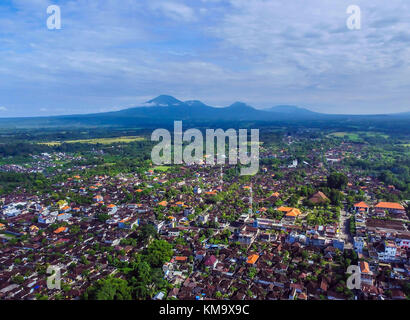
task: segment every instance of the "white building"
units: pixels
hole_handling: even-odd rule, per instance
[[[363,252],[363,247],[364,249],[365,242],[363,237],[354,237],[354,249],[357,254],[358,252],[358,254]]]

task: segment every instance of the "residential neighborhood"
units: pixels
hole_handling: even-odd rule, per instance
[[[52,185],[52,192],[38,194],[30,193],[22,186],[15,192],[3,195],[0,201],[0,300],[81,299],[93,295],[96,283],[114,279],[144,284],[136,298],[166,300],[399,300],[408,298],[410,279],[410,237],[407,201],[387,201],[385,195],[398,193],[394,186],[388,185],[376,177],[360,175],[360,171],[347,170],[342,164],[344,157],[362,157],[363,151],[354,144],[344,142],[326,150],[313,149],[308,152],[305,163],[295,161],[287,148],[279,149],[261,148],[261,167],[258,175],[245,177],[236,175],[234,166],[187,165],[156,167],[151,165],[137,172],[110,174],[92,174],[98,166],[74,166],[51,173],[50,177],[63,174],[64,179]],[[61,273],[61,288],[49,288],[47,283],[49,266],[57,267]],[[358,266],[360,273],[359,288],[349,289],[347,268],[352,265]],[[150,285],[140,275],[145,255],[149,255],[147,268],[156,274]],[[298,143],[298,136],[285,138],[285,147]],[[279,161],[285,165],[275,168],[269,161]]]

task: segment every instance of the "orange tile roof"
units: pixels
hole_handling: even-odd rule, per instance
[[[159,205],[164,207],[167,206],[168,202],[167,204],[167,201],[163,201],[159,203]]]
[[[296,217],[300,215],[301,214],[300,210],[296,208],[292,208],[292,210],[287,213],[286,216],[291,217]]]
[[[257,263],[255,262],[259,259],[259,255],[254,254],[250,256],[249,255],[247,262],[248,264],[252,264]]]
[[[187,259],[187,257],[183,256],[179,256],[175,257],[175,260],[178,261],[186,261]]]
[[[369,206],[363,201],[360,202],[355,204],[354,207],[363,208],[369,208]]]
[[[362,273],[370,273],[370,271],[369,264],[367,262],[363,261],[361,261],[360,264],[360,268]]]
[[[137,189],[136,192],[140,193],[144,190],[141,189]]]
[[[67,230],[67,228],[65,227],[60,227],[53,232],[56,234],[58,234]]]
[[[283,212],[288,212],[292,210],[294,208],[288,207],[281,207],[276,210]]]
[[[110,204],[106,207],[110,208],[114,208],[117,206],[113,204]]]
[[[405,210],[403,206],[398,203],[386,202],[380,202],[374,207],[377,208],[390,209]]]
[[[0,222],[0,227],[5,227],[5,225],[1,223]]]
[[[61,208],[61,210],[67,210],[71,208],[68,206],[63,206],[65,207]]]

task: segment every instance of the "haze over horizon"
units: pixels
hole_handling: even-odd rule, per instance
[[[346,25],[346,8],[353,3],[346,0],[335,1],[330,3],[317,0],[306,2],[278,0],[169,0],[124,0],[120,2],[113,0],[88,1],[84,0],[3,0],[0,5],[0,117],[43,116],[106,112],[135,107],[163,93],[169,94],[180,100],[199,100],[208,105],[222,107],[240,101],[259,109],[283,105],[294,105],[317,112],[332,114],[379,114],[410,112],[410,5],[407,0],[375,1],[356,0],[355,4],[360,6],[362,14],[361,30],[350,31]],[[61,7],[62,30],[48,30],[46,8],[53,3]]]

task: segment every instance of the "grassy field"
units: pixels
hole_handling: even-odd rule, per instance
[[[328,136],[348,139],[354,141],[359,141],[363,139],[361,138],[368,137],[382,137],[388,139],[389,137],[388,135],[377,132],[373,132],[369,131],[370,132],[334,132],[328,135]]]
[[[38,144],[53,146],[58,146],[62,144],[63,143],[67,143],[71,144],[75,143],[90,144],[103,144],[107,145],[117,143],[130,143],[136,141],[143,141],[144,139],[143,137],[131,136],[126,136],[122,137],[108,138],[86,139],[77,140],[59,141],[43,142]]]
[[[359,135],[358,133],[340,132],[335,132],[328,135],[331,136],[341,138],[349,138],[347,139],[355,141],[359,140]]]
[[[158,166],[154,168],[154,171],[160,171],[164,172],[168,171],[171,167],[167,166]]]

